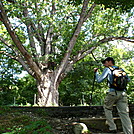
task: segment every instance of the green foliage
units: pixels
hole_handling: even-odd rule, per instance
[[[37,92],[37,89],[35,80],[32,78],[34,77],[32,77],[28,75],[29,76],[26,76],[20,79],[11,78],[5,79],[1,79],[2,83],[0,95],[0,105],[27,105],[29,103],[31,105],[35,104],[34,103],[34,94],[38,93]],[[12,82],[11,83],[10,85],[8,81]],[[7,77],[5,76],[4,76],[5,78]],[[15,81],[15,86],[14,84]]]
[[[21,105],[19,104],[26,105],[28,103],[30,103],[32,106],[34,103],[34,94],[38,93],[37,92],[37,88],[35,80],[32,76],[28,75],[24,77],[20,79],[19,78],[17,85],[19,90],[18,90],[17,94],[18,94],[16,98],[16,104],[18,104]]]
[[[19,134],[17,133],[22,134],[27,134],[25,133],[32,134],[45,134],[43,133],[48,134],[52,134],[51,129],[51,128],[47,123],[46,121],[37,121],[35,122],[31,122],[30,125],[25,126],[22,130],[15,133],[15,134]]]
[[[40,117],[44,117],[42,118],[46,117],[41,115],[40,116],[39,118],[37,115],[30,112],[29,114],[29,112],[15,111],[10,109],[10,112],[8,107],[0,107],[0,110],[4,111],[3,112],[1,117],[0,115],[0,133],[9,134],[38,134],[38,133],[42,134],[46,133],[44,134],[52,134],[52,129],[50,125],[49,125],[45,119],[40,119]]]
[[[29,43],[27,43],[28,38],[26,32],[27,34],[27,28],[26,30],[25,24],[32,22],[36,25],[40,24],[43,29],[43,31],[40,30],[42,29],[34,29],[33,33],[41,33],[42,37],[43,38],[45,38],[43,34],[47,33],[50,23],[52,28],[55,35],[52,41],[52,50],[58,49],[57,50],[59,51],[53,51],[51,54],[46,56],[51,57],[50,60],[55,62],[56,65],[59,65],[60,62],[63,57],[68,46],[68,43],[70,40],[77,24],[78,22],[78,17],[81,10],[81,5],[77,7],[71,5],[66,1],[62,1],[62,5],[61,3],[57,1],[56,4],[56,14],[52,15],[49,14],[50,8],[49,10],[48,6],[51,6],[52,2],[40,2],[40,3],[37,9],[34,2],[36,1],[28,1],[27,9],[30,11],[31,17],[26,17],[23,15],[23,11],[25,8],[22,3],[27,3],[27,1],[18,1],[17,3],[13,4],[8,2],[4,2],[5,8],[7,8],[8,16],[12,17],[13,21],[15,18],[16,22],[12,21],[12,25],[15,30],[21,41],[27,49],[30,54],[34,52],[38,55],[36,51],[31,48]],[[119,10],[112,9],[108,9],[104,10],[104,6],[96,6],[95,10],[93,11],[92,15],[84,25],[77,41],[73,50],[72,56],[74,56],[79,51],[84,49],[89,48],[98,42],[101,38],[111,36],[120,36],[124,35],[124,33],[128,28],[128,24],[124,24],[123,17],[122,19],[121,14]],[[3,26],[2,25],[3,32],[1,32],[1,35],[6,38],[8,42],[12,43],[7,32]],[[41,56],[40,58],[33,60],[39,61],[39,62],[44,60],[45,56]],[[82,2],[78,0],[77,1],[73,1],[80,4]],[[89,41],[93,41],[89,43],[91,45],[87,45]],[[89,6],[93,3],[91,2],[90,1]]]
[[[134,6],[134,1],[132,0],[127,1],[129,0],[112,0],[114,1],[108,0],[92,0],[97,4],[101,4],[105,5],[105,8],[109,8],[122,9],[120,10],[129,12]]]
[[[4,105],[13,103],[13,99],[15,95],[17,88],[16,84],[18,79],[17,75],[15,75],[21,73],[22,70],[18,63],[12,59],[7,58],[9,57],[2,56],[4,57],[0,58],[1,65],[0,66],[1,75],[0,76],[0,98],[1,102],[0,100],[0,105]]]
[[[0,112],[1,116],[2,114],[10,111],[11,109],[7,106],[0,106]]]
[[[59,89],[60,95],[60,104],[63,105],[83,105],[101,105],[103,101],[104,100],[100,101],[103,97],[104,99],[104,92],[105,88],[101,89],[103,84],[101,85],[100,85],[96,83],[95,84],[93,88],[94,76],[94,74],[93,69],[97,66],[99,67],[100,65],[99,64],[95,62],[93,58],[89,56],[90,57],[88,57],[81,61],[77,64],[76,64],[74,68],[63,81],[60,85]]]
[[[111,8],[120,9],[124,12],[129,12],[134,6],[134,1],[132,0],[127,1],[129,0],[90,0],[92,1],[96,3],[96,4],[105,5],[105,8]],[[82,2],[82,0],[69,0],[69,3],[72,4],[76,5],[77,6],[81,4]]]
[[[49,115],[44,111],[46,110],[40,109],[39,109],[35,111],[35,113],[41,116],[47,117],[45,116]]]

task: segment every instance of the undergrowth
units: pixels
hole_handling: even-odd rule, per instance
[[[51,127],[44,118],[42,114],[42,117],[37,114],[32,114],[34,113],[28,112],[18,111],[12,110],[8,107],[2,107],[4,106],[0,107],[0,134],[54,134],[52,133],[52,129]],[[46,115],[45,113],[44,116]]]

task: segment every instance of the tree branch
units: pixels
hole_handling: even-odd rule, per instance
[[[41,24],[38,24],[38,29],[35,25],[34,22],[31,21],[30,22],[30,23],[26,21],[25,20],[25,25],[26,25],[29,37],[30,43],[31,48],[33,48],[32,53],[33,57],[37,60],[35,62],[40,69],[42,70],[47,66],[43,64],[45,63],[44,61],[40,62],[38,62],[38,60],[39,58],[40,57],[44,55],[44,53],[42,49],[43,47],[44,49],[44,45],[46,40],[45,40],[43,35],[42,32],[43,33],[42,29]],[[37,46],[35,45],[35,41],[34,37],[37,39],[40,44],[41,47],[41,51],[40,56],[39,55],[38,53],[37,55]],[[30,19],[30,17],[28,13],[27,5],[25,3],[24,6],[25,8],[23,12],[24,16],[24,17],[29,18],[29,21]],[[39,33],[40,30],[41,33]],[[42,38],[41,36],[42,34]],[[37,5],[36,6],[37,8]]]
[[[92,4],[92,5],[88,11],[89,12],[85,15],[84,20],[85,21],[90,17],[94,8],[95,8],[96,4]]]
[[[19,57],[15,57],[17,58],[15,60],[19,62],[22,66],[24,69],[25,70],[31,75],[31,76],[36,77],[34,72],[28,67],[23,58]]]
[[[107,37],[109,38],[104,38],[97,43],[105,43],[110,41],[119,40],[123,40],[129,42],[134,43],[134,39],[133,39],[130,37]]]
[[[133,43],[134,43],[134,39],[133,39],[129,37],[107,37],[109,38],[104,38],[100,40],[95,44],[94,45],[94,46],[87,50],[78,51],[80,52],[75,56],[74,55],[73,62],[74,63],[75,63],[80,60],[82,59],[89,54],[93,52],[92,51],[96,49],[97,47],[98,46],[102,44],[102,43],[106,43],[110,41],[118,40],[122,40],[127,41]]]
[[[46,39],[45,53],[45,55],[49,55],[51,52],[52,49],[51,46],[52,48],[51,43],[53,35],[52,30],[53,32],[53,27],[50,25],[52,25],[51,21],[49,24],[49,28],[47,32]],[[56,3],[52,2],[52,7],[51,16],[50,14],[51,18],[53,18],[54,13],[56,12],[55,4]],[[47,61],[49,59],[46,58],[45,60]]]
[[[82,59],[89,54],[94,50],[95,50],[97,46],[94,46],[89,49],[81,53],[77,53],[79,54],[73,59],[74,64],[75,63],[80,60]]]
[[[16,48],[12,45],[7,43],[7,42],[4,38],[0,36],[0,41],[5,44],[8,48],[11,48],[13,52],[17,55],[19,54],[17,53],[19,53],[17,49],[14,49]]]
[[[25,62],[25,61],[21,56],[17,49],[14,49],[16,48],[12,45],[9,45],[0,35],[0,39],[2,43],[4,43],[7,47],[12,49],[12,51],[17,55],[15,56],[14,56],[5,51],[0,51],[0,53],[5,55],[11,58],[12,59],[13,59],[19,62],[27,72],[31,75],[33,75],[34,74],[32,70],[30,70],[30,69]]]
[[[75,63],[87,56],[87,55],[92,53],[97,47],[98,46],[102,44],[102,43],[106,43],[110,41],[118,40],[122,40],[127,41],[133,43],[134,43],[134,39],[133,39],[129,37],[107,37],[109,38],[105,38],[99,41],[95,44],[94,45],[94,46],[87,50],[85,50],[79,51],[77,55],[75,56],[74,56],[73,60],[70,61],[67,66],[65,72],[69,72],[72,68],[74,63]]]
[[[64,57],[59,68],[59,70],[57,74],[57,78],[65,69],[64,68],[68,65],[69,61],[69,58],[71,54],[73,48],[75,44],[79,34],[82,26],[85,20],[84,18],[86,14],[87,9],[89,0],[84,0],[83,5],[80,16],[80,18],[77,25],[73,35],[72,36],[72,37],[68,45],[68,47],[67,52],[66,52]]]
[[[26,27],[27,25],[27,29],[29,37],[30,45],[32,49],[33,47],[34,51],[32,51],[33,57],[34,55],[35,59],[37,54],[35,54],[35,44],[33,36],[33,32],[31,26],[31,21],[30,24],[28,20],[28,23],[26,20],[25,23]],[[23,6],[25,7],[23,12],[24,16],[25,17],[29,19],[30,19],[29,14],[28,16],[28,11],[26,7],[26,5]]]
[[[23,66],[24,70],[25,70],[31,75],[35,77],[34,74],[35,73],[31,70],[30,69],[24,61],[24,59],[22,59],[22,58],[18,56],[14,56],[10,54],[5,51],[0,51],[0,54],[3,54],[11,58],[12,59],[16,60],[17,61]]]

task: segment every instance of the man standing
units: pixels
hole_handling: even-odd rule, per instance
[[[115,132],[115,133],[117,132],[117,128],[115,123],[114,122],[112,113],[113,107],[114,103],[115,104],[118,111],[118,113],[120,117],[124,133],[127,134],[133,134],[133,130],[131,121],[129,115],[129,110],[128,106],[127,99],[126,89],[119,91],[113,87],[110,86],[112,84],[113,80],[113,75],[111,70],[110,67],[115,68],[119,68],[113,64],[115,64],[115,63],[114,59],[111,57],[109,57],[102,61],[102,64],[106,67],[101,75],[99,75],[98,68],[94,68],[94,70],[97,82],[99,83],[103,81],[106,77],[107,78],[109,86],[109,90],[108,91],[104,101],[104,109],[107,122],[107,123],[109,127],[109,131],[113,133]],[[129,77],[128,80],[129,82]]]

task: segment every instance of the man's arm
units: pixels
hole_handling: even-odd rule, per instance
[[[100,83],[101,82],[108,76],[109,70],[110,69],[106,68],[103,70],[103,72],[100,76],[98,70],[96,70],[95,74],[97,82]],[[95,72],[95,69],[94,70]]]

